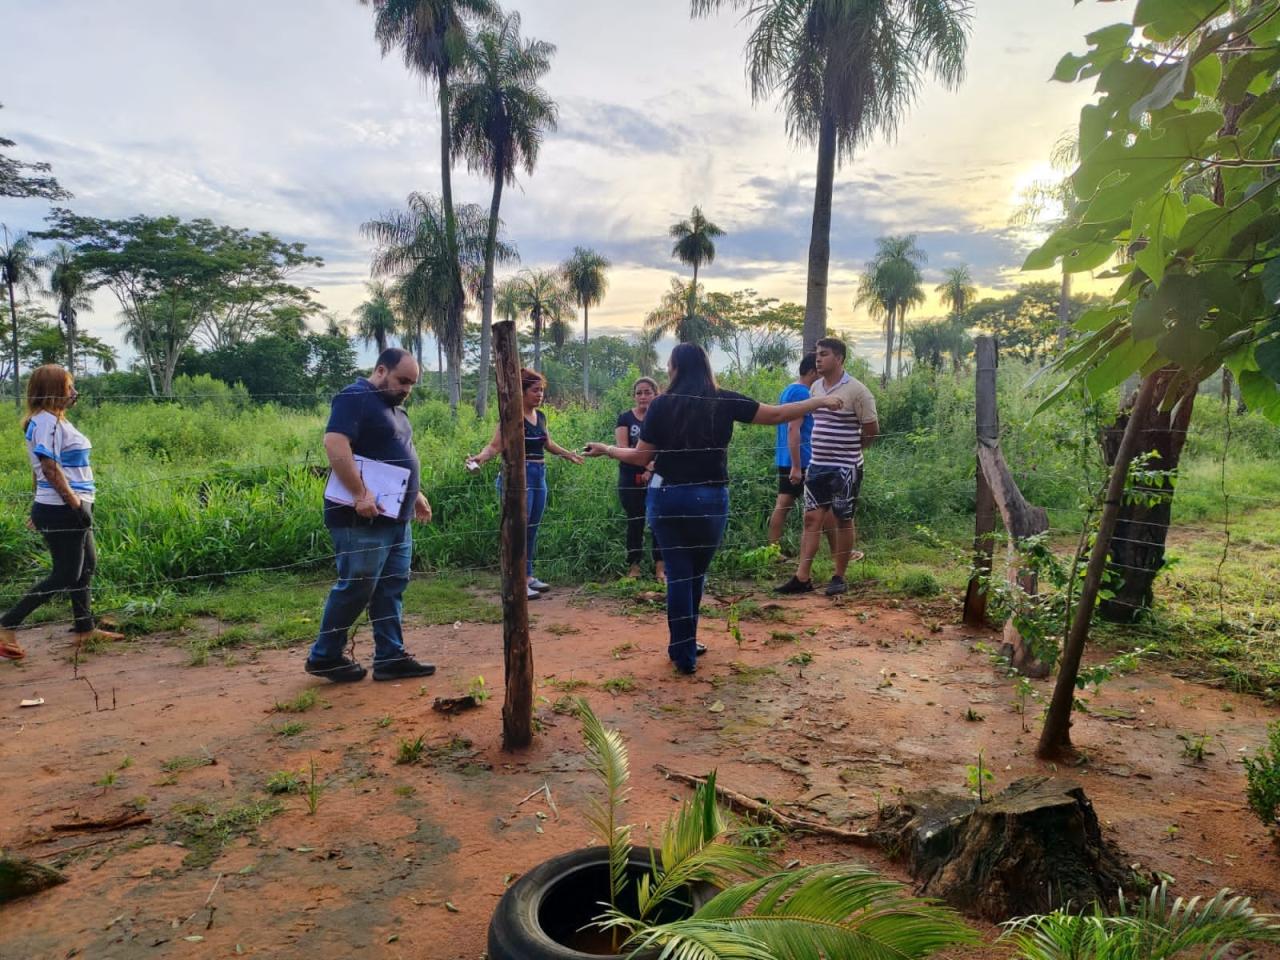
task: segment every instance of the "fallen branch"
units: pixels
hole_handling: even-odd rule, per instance
[[[54,833],[75,833],[118,830],[150,824],[154,818],[147,814],[124,811],[111,818],[96,820],[84,820],[53,824],[49,829]]]
[[[878,846],[877,842],[871,834],[865,831],[851,830],[784,814],[772,806],[726,788],[717,783],[716,795],[733,809],[751,814],[788,830],[808,832],[863,846]],[[705,778],[673,771],[661,764],[655,764],[655,768],[669,779],[697,787],[706,783]]]

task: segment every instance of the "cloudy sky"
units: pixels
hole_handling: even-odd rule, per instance
[[[394,55],[383,60],[372,38],[372,10],[350,0],[45,0],[6,5],[6,54],[0,66],[0,132],[19,142],[17,157],[50,161],[79,213],[100,216],[173,213],[205,217],[305,241],[327,264],[307,278],[325,305],[344,317],[362,298],[370,251],[357,229],[363,220],[398,206],[410,190],[439,192],[438,127],[433,97]],[[560,130],[548,137],[538,168],[504,196],[503,219],[527,267],[551,266],[578,244],[596,247],[614,260],[607,299],[592,316],[593,329],[637,329],[681,265],[671,261],[667,227],[697,204],[727,232],[705,277],[712,291],[752,287],[764,294],[803,302],[815,157],[811,147],[789,143],[775,105],[750,103],[741,62],[745,30],[733,12],[691,22],[687,0],[518,0],[525,33],[559,47],[545,85],[560,105]],[[930,290],[944,267],[968,263],[984,292],[1012,286],[1029,240],[1006,225],[1024,187],[1046,173],[1052,144],[1072,127],[1089,90],[1047,81],[1062,52],[1083,49],[1083,34],[1129,15],[1128,4],[1052,0],[976,0],[967,79],[957,92],[927,86],[893,143],[874,143],[836,175],[830,303],[834,325],[857,332],[863,350],[873,344],[873,323],[851,306],[858,273],[882,233],[916,232],[927,255]],[[14,229],[38,229],[48,208],[43,202],[0,200],[0,219]],[[86,323],[92,332],[118,343],[116,307],[104,296]],[[488,204],[490,185],[458,169],[454,197]],[[919,315],[942,312],[933,297]]]

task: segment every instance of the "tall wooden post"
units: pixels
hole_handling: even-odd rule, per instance
[[[983,470],[980,455],[976,463],[976,513],[974,555],[974,574],[969,582],[964,603],[963,620],[968,626],[981,627],[986,625],[987,594],[980,582],[989,578],[992,570],[996,508],[993,492]],[[999,441],[998,413],[996,396],[997,344],[992,336],[980,336],[975,339],[976,377],[976,430],[978,447],[995,447]]]
[[[522,392],[519,357],[514,322],[502,321],[492,327],[497,385],[497,394],[503,453],[503,490],[500,543],[502,586],[505,695],[503,710],[503,748],[509,750],[522,749],[531,745],[534,682],[533,661],[529,633],[526,569],[526,535],[527,513]]]

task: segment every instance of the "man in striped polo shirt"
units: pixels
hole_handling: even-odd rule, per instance
[[[832,337],[817,341],[815,355],[818,378],[810,388],[813,398],[836,394],[844,402],[839,410],[819,409],[813,413],[812,455],[804,483],[804,524],[799,565],[794,576],[776,589],[779,593],[796,594],[812,592],[811,566],[819,547],[824,527],[834,517],[835,537],[833,557],[835,572],[825,592],[828,597],[846,593],[845,573],[853,550],[854,532],[853,517],[863,475],[863,449],[871,444],[878,432],[878,421],[874,398],[866,386],[845,372],[846,348],[843,342]]]

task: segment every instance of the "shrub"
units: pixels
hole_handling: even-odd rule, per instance
[[[1254,757],[1244,759],[1247,780],[1246,797],[1250,808],[1263,823],[1274,830],[1280,825],[1280,721],[1271,723],[1268,729],[1268,744],[1260,749]]]

